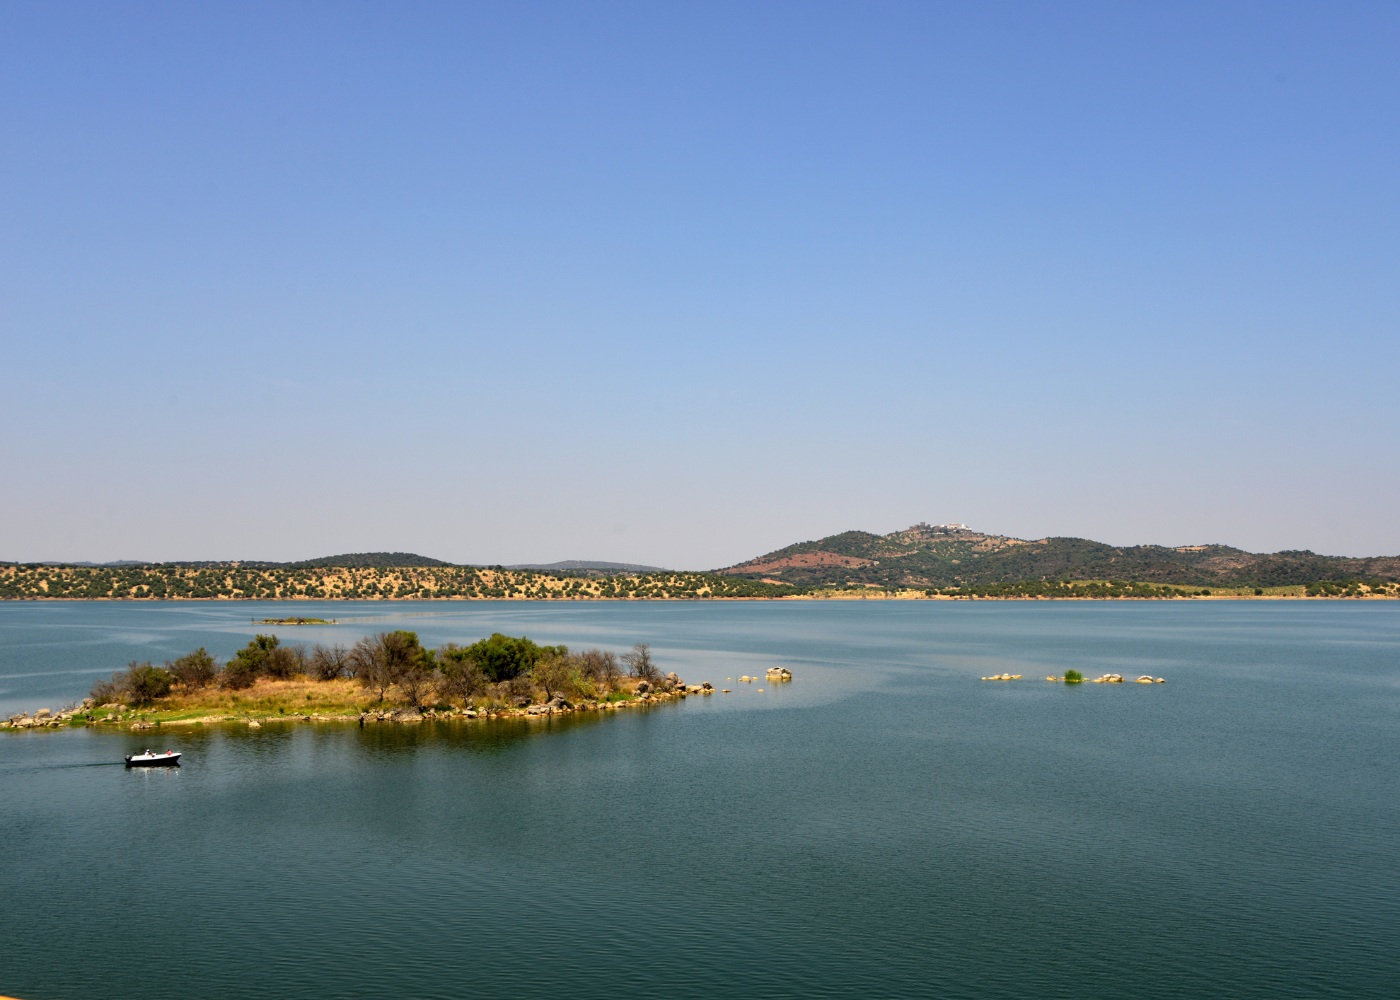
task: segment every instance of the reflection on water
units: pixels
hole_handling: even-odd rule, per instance
[[[1393,605],[773,605],[747,604],[401,612],[433,644],[497,630],[618,649],[647,638],[687,679],[720,681],[782,662],[795,672],[792,685],[730,684],[734,692],[643,710],[532,719],[368,725],[291,723],[0,734],[0,843],[10,864],[0,865],[2,990],[18,996],[512,997],[1390,997],[1400,977],[1400,904],[1397,710],[1400,704],[1400,614]],[[139,608],[131,629],[153,632],[148,616],[176,623],[160,642],[182,647],[211,634],[241,646],[244,635],[219,610]],[[1034,679],[1069,668],[1167,676],[1168,684],[1066,687]],[[123,769],[123,754],[159,744],[184,752],[180,769]],[[54,627],[55,664],[71,665],[71,634]],[[984,685],[976,677],[1004,670],[1028,680]],[[109,631],[123,620],[110,606],[92,612]],[[143,928],[178,927],[153,950]]]

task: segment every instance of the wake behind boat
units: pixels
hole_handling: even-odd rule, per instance
[[[148,749],[141,753],[124,756],[126,767],[167,766],[178,766],[181,753],[170,750],[158,754]]]

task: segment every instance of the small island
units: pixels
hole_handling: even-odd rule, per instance
[[[329,620],[316,617],[286,617],[282,618],[263,618],[257,624],[270,625],[300,626],[305,625],[332,625],[337,623],[334,619]]]
[[[55,712],[45,709],[10,717],[0,727],[18,729],[121,725],[136,731],[162,726],[236,723],[258,728],[272,722],[414,723],[427,720],[549,716],[577,712],[601,712],[714,693],[712,684],[688,685],[673,672],[664,675],[644,642],[622,655],[596,648],[578,652],[497,633],[465,647],[450,643],[436,649],[425,648],[414,631],[397,630],[364,637],[350,647],[285,645],[274,635],[258,635],[223,665],[202,647],[160,666],[139,661],[95,684],[84,703]]]

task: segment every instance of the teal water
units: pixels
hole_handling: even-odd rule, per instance
[[[120,756],[153,741],[142,735],[73,730],[0,736],[0,992],[25,998],[324,997],[1394,997],[1400,984],[1400,739],[1400,603],[876,603],[325,605],[338,627],[279,631],[287,640],[344,642],[387,627],[415,627],[430,645],[500,630],[579,647],[652,641],[665,668],[735,689],[735,693],[600,718],[405,727],[212,728],[158,739],[187,752],[179,771],[126,772]],[[62,704],[129,659],[163,659],[202,644],[225,656],[259,629],[248,618],[318,611],[290,605],[0,604],[0,710]],[[1069,668],[1167,676],[1167,685],[1048,685],[1042,677]],[[794,670],[793,684],[777,688],[723,683],[777,662]],[[1004,670],[1026,674],[1023,682],[984,685],[977,677]]]

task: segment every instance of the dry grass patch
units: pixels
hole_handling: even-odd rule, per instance
[[[335,715],[358,714],[359,706],[367,703],[368,697],[356,681],[349,679],[323,681],[301,676],[285,679],[259,678],[252,686],[241,690],[210,688],[197,691],[176,690],[162,700],[150,714],[153,721],[175,721],[181,719],[211,717],[265,717],[281,715]]]

